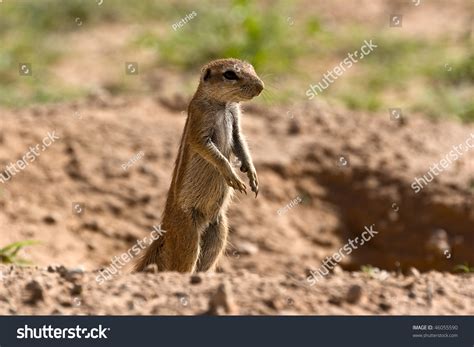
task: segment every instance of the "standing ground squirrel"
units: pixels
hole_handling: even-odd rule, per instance
[[[188,107],[188,115],[184,129],[162,220],[162,228],[167,233],[151,244],[136,264],[135,270],[141,271],[150,264],[157,264],[159,271],[168,271],[189,272],[213,270],[226,245],[228,230],[226,212],[232,192],[229,187],[246,193],[246,187],[232,167],[230,159],[232,153],[241,161],[240,171],[247,173],[251,189],[257,198],[258,192],[258,184],[257,175],[247,145],[240,128],[240,102],[249,100],[260,94],[264,86],[251,64],[237,59],[220,59],[212,61],[203,67],[198,88]]]

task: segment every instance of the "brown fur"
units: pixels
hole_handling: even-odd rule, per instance
[[[220,256],[225,248],[228,231],[226,212],[232,192],[229,187],[246,193],[245,185],[235,172],[230,163],[232,153],[241,161],[241,171],[246,172],[253,192],[258,195],[258,180],[246,142],[240,130],[240,109],[239,102],[249,100],[260,94],[264,87],[263,83],[256,74],[254,68],[249,63],[234,59],[219,59],[211,62],[203,67],[198,88],[188,107],[188,115],[184,129],[162,220],[161,228],[167,232],[162,237],[151,244],[136,264],[135,269],[141,271],[150,264],[157,264],[159,271],[171,271],[188,272],[213,270]]]

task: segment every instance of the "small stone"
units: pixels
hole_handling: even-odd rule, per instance
[[[72,307],[72,303],[69,300],[65,299],[59,299],[59,304],[64,307]]]
[[[67,281],[71,282],[75,282],[79,277],[83,275],[83,271],[78,270],[78,268],[74,269],[67,269],[65,266],[61,265],[57,267],[56,268],[56,272],[58,272],[61,277]]]
[[[278,299],[277,298],[273,298],[273,299],[264,300],[265,305],[272,309],[277,310],[281,307]]]
[[[410,275],[415,277],[418,278],[420,277],[420,272],[415,268],[414,267],[410,267],[409,272],[408,270],[409,274]]]
[[[158,267],[157,264],[149,264],[144,270],[145,273],[151,273],[156,274],[160,271],[158,271]]]
[[[77,268],[73,268],[68,271],[72,274],[83,274],[84,272],[84,268],[82,267],[75,267]]]
[[[293,135],[300,134],[302,129],[301,124],[298,120],[294,119],[293,118],[290,122],[288,129],[288,134]]]
[[[198,284],[202,283],[202,279],[200,275],[192,275],[190,279],[190,283],[193,284]]]
[[[205,314],[214,315],[220,315],[225,314],[234,315],[238,314],[238,308],[235,303],[228,283],[220,284],[216,291],[212,293],[209,302],[209,306],[208,310]]]
[[[25,298],[24,302],[27,304],[36,305],[39,301],[43,301],[44,299],[43,290],[41,286],[38,281],[34,280],[28,282],[25,287]]]
[[[392,305],[390,303],[383,301],[377,306],[380,306],[378,307],[384,311],[389,311],[392,307]]]
[[[352,285],[349,289],[346,295],[346,301],[352,304],[354,304],[360,301],[362,297],[363,293],[363,290],[361,286],[359,285]]]
[[[51,214],[48,214],[50,215],[46,215],[43,219],[43,222],[50,225],[58,223],[57,222],[57,217]]]
[[[340,266],[335,266],[332,272],[333,272],[334,275],[340,275],[344,273],[342,272],[344,272]]]
[[[238,254],[245,255],[253,255],[257,253],[258,253],[259,249],[258,246],[250,242],[243,241],[236,243],[235,247]]]
[[[71,290],[71,295],[76,296],[80,295],[82,292],[82,285],[78,284],[73,284],[73,286]]]
[[[329,303],[334,305],[339,306],[342,304],[342,299],[340,297],[336,296],[334,296],[334,295],[330,297],[328,301]]]
[[[63,265],[58,265],[60,266],[57,266],[53,269],[57,272],[62,276],[68,272],[67,268]]]

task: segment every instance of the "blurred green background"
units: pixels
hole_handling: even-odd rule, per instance
[[[193,91],[200,66],[213,58],[234,57],[249,60],[266,82],[267,90],[260,103],[287,104],[307,100],[305,93],[309,85],[321,81],[323,73],[331,69],[363,44],[364,40],[371,40],[379,46],[374,52],[356,64],[316,98],[357,110],[384,111],[391,107],[400,107],[409,112],[418,112],[434,117],[454,117],[466,122],[474,121],[474,58],[472,24],[473,2],[460,0],[447,5],[446,1],[435,1],[415,7],[408,1],[389,1],[363,2],[373,7],[364,9],[365,5],[336,1],[332,4],[322,1],[266,1],[258,2],[245,0],[223,1],[175,1],[147,0],[143,1],[99,0],[4,0],[0,5],[0,105],[20,107],[34,103],[47,103],[82,98],[100,87],[113,94],[152,92],[159,81],[154,77],[157,71],[164,80],[169,76],[179,76],[180,90],[188,97]],[[123,65],[127,61],[137,61],[141,70],[136,80],[125,75]],[[443,14],[445,5],[460,16],[452,18],[453,23],[438,21],[433,13]],[[389,28],[389,16],[393,13],[404,13],[403,28]],[[173,30],[172,25],[194,11],[198,14],[180,29]],[[19,63],[31,63],[33,76],[19,76]],[[101,35],[100,47],[93,47],[97,35]]]

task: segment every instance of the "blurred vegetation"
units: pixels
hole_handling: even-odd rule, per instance
[[[68,48],[75,43],[67,40],[67,34],[78,30],[78,18],[83,24],[80,30],[110,23],[136,24],[139,29],[131,41],[124,43],[124,49],[152,51],[156,60],[149,66],[141,67],[141,76],[157,68],[197,72],[200,66],[211,59],[223,57],[235,57],[251,61],[268,86],[267,102],[280,103],[306,99],[305,92],[309,85],[320,81],[323,73],[337,65],[351,52],[358,50],[366,38],[378,45],[375,51],[356,64],[318,97],[356,110],[383,111],[391,107],[401,107],[406,112],[419,112],[436,117],[452,115],[466,122],[474,121],[474,51],[468,35],[454,42],[442,37],[428,40],[400,34],[396,30],[375,28],[363,23],[334,26],[320,18],[312,11],[306,11],[303,3],[279,0],[269,3],[246,0],[232,0],[174,1],[152,0],[145,1],[105,0],[99,7],[98,0],[20,0],[0,3],[0,78],[2,85],[0,92],[0,105],[21,106],[34,102],[60,101],[84,96],[90,90],[66,85],[54,73],[54,67],[60,59],[67,59]],[[33,76],[19,76],[19,63],[33,63]],[[176,31],[170,26],[194,11],[198,15]],[[128,89],[114,86],[116,91],[122,92]]]
[[[292,19],[281,16],[289,11],[286,5],[282,2],[278,2],[265,10],[257,6],[255,1],[247,0],[236,0],[231,2],[231,6],[214,6],[209,11],[209,6],[205,1],[197,4],[181,14],[195,11],[198,15],[192,19],[194,22],[175,31],[165,37],[160,37],[152,32],[145,33],[138,39],[138,43],[142,45],[156,47],[160,55],[160,59],[165,63],[188,69],[196,68],[217,57],[238,57],[252,62],[256,70],[266,70],[280,73],[289,72],[295,59],[305,52],[302,37],[292,37],[287,34]]]
[[[454,271],[464,273],[474,273],[474,267],[469,266],[468,262],[463,264],[456,265],[454,268]]]
[[[63,36],[78,29],[80,24],[96,25],[106,22],[131,22],[147,18],[152,19],[154,15],[158,13],[166,15],[163,9],[170,6],[160,6],[158,1],[148,2],[137,2],[104,0],[99,7],[99,0],[70,0],[66,1],[54,0],[26,0],[22,1],[5,1],[0,4],[0,41],[2,45],[0,49],[0,79],[2,86],[0,90],[0,103],[12,106],[22,106],[34,103],[61,101],[83,96],[88,90],[79,90],[70,88],[55,77],[52,70],[60,57],[67,55],[67,50],[74,42],[62,41]],[[20,76],[19,67],[23,62],[32,64],[32,76]],[[58,41],[62,44],[57,46]]]
[[[38,241],[29,240],[25,240],[27,241],[22,241],[13,243],[2,248],[0,248],[0,263],[6,264],[21,265],[28,265],[32,263],[18,256],[19,251],[26,247],[38,244]]]

